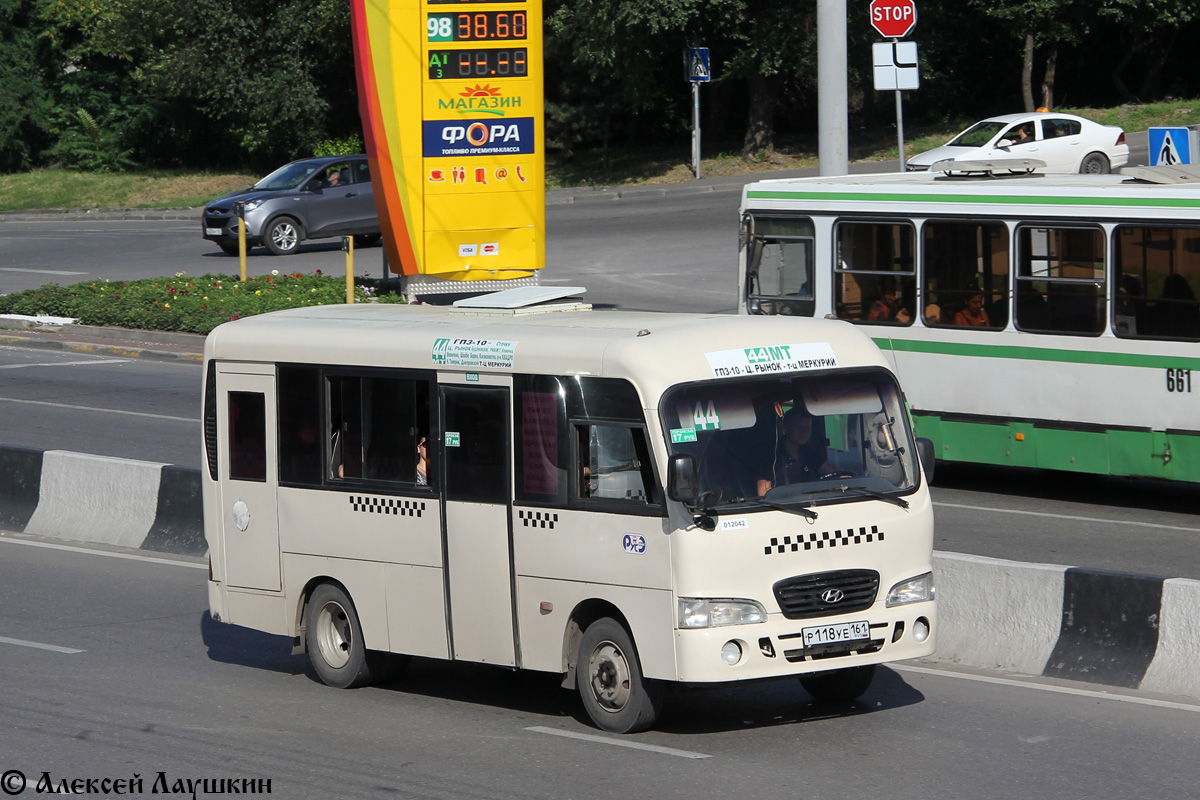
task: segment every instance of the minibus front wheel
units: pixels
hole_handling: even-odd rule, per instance
[[[581,639],[576,670],[576,683],[584,706],[590,718],[602,730],[617,733],[630,733],[645,730],[654,724],[662,708],[666,690],[662,684],[644,678],[632,639],[622,624],[611,618],[601,618],[587,627]]]

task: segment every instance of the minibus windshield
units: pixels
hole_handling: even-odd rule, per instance
[[[699,485],[697,504],[712,508],[727,504],[759,505],[763,508],[792,503],[809,505],[870,497],[892,499],[915,490],[918,479],[917,460],[900,393],[893,378],[882,369],[821,375],[719,380],[676,387],[665,395],[661,408],[664,427],[669,433],[670,452],[690,454],[696,462]]]

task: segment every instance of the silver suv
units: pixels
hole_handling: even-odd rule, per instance
[[[233,203],[244,200],[247,246],[263,245],[274,255],[294,254],[302,240],[354,235],[358,245],[370,245],[380,238],[380,229],[366,155],[343,155],[298,160],[281,167],[248,189],[229,193],[205,205],[202,221],[203,238],[215,242],[228,255],[238,254],[238,226]]]

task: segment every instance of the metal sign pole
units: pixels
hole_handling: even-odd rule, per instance
[[[693,90],[693,161],[694,171],[696,179],[700,179],[701,175],[700,154],[700,143],[701,139],[700,120],[700,86],[699,82],[693,82],[692,86]]]
[[[899,171],[902,172],[906,171],[906,165],[902,106],[902,93],[898,88],[895,93],[896,112],[898,139]]]

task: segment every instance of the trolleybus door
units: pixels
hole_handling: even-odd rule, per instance
[[[516,665],[516,654],[513,607],[514,599],[510,490],[511,438],[510,425],[510,392],[508,388],[443,386],[441,391],[443,431],[441,466],[445,500],[445,534],[453,653],[456,659],[505,665]]]
[[[281,578],[276,498],[277,480],[275,379],[273,374],[247,374],[255,365],[222,365],[217,370],[219,453],[218,467],[220,471],[221,533],[224,549],[226,583],[233,587],[277,591],[281,590]]]

